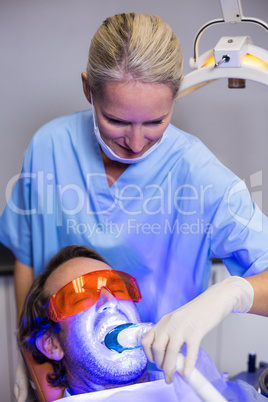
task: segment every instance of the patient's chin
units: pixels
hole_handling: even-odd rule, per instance
[[[91,362],[87,361],[88,364],[84,364],[84,369],[88,370],[88,372],[94,382],[104,385],[121,384],[125,384],[130,382],[134,382],[140,378],[143,374],[146,369],[147,363],[147,359],[142,349],[135,349],[137,350],[125,351],[120,354],[117,353],[116,359],[108,359],[100,355],[98,359],[91,358],[90,361]],[[96,378],[94,381],[92,377]]]

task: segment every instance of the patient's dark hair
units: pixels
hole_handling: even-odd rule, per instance
[[[72,259],[82,257],[88,258],[101,261],[109,265],[103,257],[91,248],[85,246],[71,245],[63,248],[50,260],[44,272],[39,275],[34,281],[25,300],[24,305],[19,324],[19,344],[21,348],[30,351],[36,361],[40,364],[47,362],[51,363],[54,369],[54,373],[48,374],[47,379],[48,383],[54,387],[68,387],[64,365],[62,360],[58,361],[52,360],[43,355],[37,348],[35,342],[38,337],[46,332],[55,333],[57,334],[60,330],[60,324],[54,322],[47,317],[48,313],[49,300],[51,296],[45,293],[44,289],[46,281],[52,272],[64,263]]]

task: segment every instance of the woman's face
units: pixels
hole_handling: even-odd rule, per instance
[[[136,158],[141,156],[161,138],[171,119],[174,102],[172,91],[169,86],[162,84],[156,84],[144,83],[132,81],[133,82],[115,82],[107,83],[101,96],[94,96],[94,103],[98,126],[103,140],[117,155],[123,158]]]

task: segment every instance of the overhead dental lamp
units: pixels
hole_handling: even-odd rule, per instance
[[[208,22],[201,27],[195,37],[193,56],[190,60],[190,66],[194,71],[186,75],[183,79],[179,97],[182,97],[195,90],[215,80],[223,78],[228,78],[228,88],[245,88],[245,80],[251,80],[268,86],[268,50],[259,47],[254,45],[250,37],[246,36],[225,36],[220,39],[214,48],[207,51],[199,56],[198,48],[200,39],[203,33],[210,27],[216,24],[229,23],[244,23],[244,22],[257,24],[263,28],[268,32],[268,24],[260,19],[244,17],[242,11],[241,0],[220,0],[223,15],[223,19],[216,19]]]

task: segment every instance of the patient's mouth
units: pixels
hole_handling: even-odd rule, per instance
[[[111,318],[105,321],[104,325],[100,326],[99,330],[98,335],[99,342],[103,344],[104,342],[105,337],[113,328],[118,326],[119,325],[125,324],[129,322],[129,320],[127,320],[127,317],[117,318],[111,317]]]

